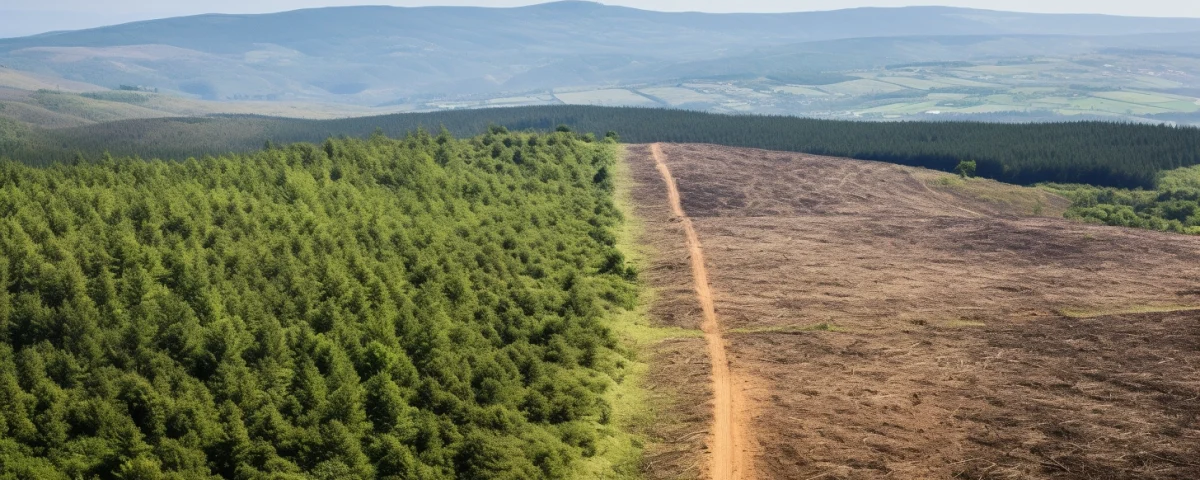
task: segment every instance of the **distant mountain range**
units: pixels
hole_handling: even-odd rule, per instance
[[[953,60],[1113,48],[1145,48],[1197,53],[1200,19],[1031,14],[940,7],[866,8],[821,12],[774,14],[665,13],[571,1],[516,8],[436,7],[349,7],[312,9],[261,15],[205,15],[173,18],[0,40],[0,66],[108,87],[140,86],[207,99],[317,100],[373,105],[431,96],[531,91],[561,87],[672,81],[677,79],[727,75],[806,75],[916,61]]]

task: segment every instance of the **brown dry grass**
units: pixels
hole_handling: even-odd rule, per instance
[[[939,180],[943,174],[879,163],[702,145],[667,145],[665,151],[684,203],[702,241],[735,376],[750,379],[756,471],[764,478],[1200,478],[1200,312],[1179,309],[1200,304],[1200,238],[1089,225],[1032,214],[1058,215],[1064,200],[1040,191],[979,181],[960,184]],[[665,293],[652,313],[664,323],[694,327],[700,322],[679,227],[670,221],[665,192],[646,147],[632,146],[628,153],[647,239],[660,252],[648,279]],[[707,375],[702,341],[695,340],[660,360],[658,381],[696,399],[675,405],[691,413],[679,431],[699,431],[710,415],[696,409],[708,391],[687,383]],[[702,459],[702,441],[676,444],[675,462],[656,463],[651,476],[665,479]],[[668,370],[691,361],[687,374]]]
[[[696,337],[671,339],[648,347],[650,371],[646,382],[659,408],[657,423],[649,429],[653,443],[647,447],[644,471],[648,478],[667,480],[704,478],[708,473],[707,457],[704,452],[713,412],[706,401],[713,395],[709,378],[711,369],[704,339],[701,334],[702,313],[695,294],[682,224],[676,221],[667,201],[665,187],[657,175],[649,146],[629,146],[625,155],[634,176],[633,193],[636,215],[640,218],[643,229],[640,240],[651,254],[640,278],[655,290],[654,301],[648,312],[658,325],[694,330]],[[661,201],[642,201],[661,196]],[[653,177],[646,178],[646,166]]]

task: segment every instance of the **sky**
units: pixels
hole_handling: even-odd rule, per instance
[[[234,0],[4,0],[0,6],[0,38],[35,34],[48,31],[86,28],[147,19],[206,13],[264,13],[315,7],[372,4],[407,6],[438,5],[467,5],[504,7],[543,3],[535,0]],[[863,0],[604,0],[603,3],[653,10],[672,11],[743,12],[785,12],[827,10],[868,6],[891,7],[917,5],[940,5],[1014,11],[1050,13],[1097,13],[1119,15],[1169,17],[1200,17],[1200,1],[1192,0]]]

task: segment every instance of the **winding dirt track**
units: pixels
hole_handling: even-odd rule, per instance
[[[716,315],[715,306],[700,241],[691,220],[683,210],[679,193],[675,180],[666,164],[665,156],[659,144],[655,144],[650,147],[657,169],[668,189],[668,197],[672,213],[683,223],[697,296],[703,312],[703,323],[701,327],[704,333],[712,366],[714,410],[711,443],[711,479],[716,480],[735,480],[751,478],[743,454],[746,444],[745,422],[740,422],[737,396],[734,391],[732,377],[725,349],[725,343]]]

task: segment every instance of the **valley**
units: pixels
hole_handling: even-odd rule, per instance
[[[1200,125],[1200,63],[1186,56],[1164,53],[1151,57],[1129,54],[1101,54],[1073,57],[995,57],[984,60],[885,65],[811,75],[739,75],[731,78],[711,77],[679,78],[664,82],[631,84],[615,83],[474,94],[434,95],[410,101],[368,105],[347,103],[331,97],[302,100],[201,99],[182,94],[110,91],[104,87],[30,75],[25,72],[0,70],[0,117],[52,129],[128,119],[243,114],[315,119],[358,117],[408,112],[428,112],[505,107],[568,105],[670,108],[729,114],[785,115],[817,118],[880,121],[913,120],[970,120],[1011,122],[1097,120]]]
[[[451,101],[431,101],[416,107],[423,110],[562,104],[675,108],[731,114],[791,115],[818,118],[881,121],[914,120],[970,120],[1010,122],[1096,120],[1200,124],[1200,65],[1187,56],[1162,53],[1151,55],[1109,52],[1077,56],[1005,57],[994,53],[972,61],[931,61],[886,65],[809,75],[769,74],[762,76],[747,74],[725,77],[680,78],[667,83],[558,88],[546,91],[530,91],[519,97],[464,96]],[[917,59],[945,58],[927,54]],[[899,57],[892,60],[900,62],[913,57]]]
[[[0,40],[0,116],[51,128],[123,119],[221,114],[250,114],[306,118],[327,118],[494,107],[569,105],[660,107],[713,112],[862,120],[949,119],[1017,122],[1084,119],[1199,124],[1200,68],[1196,59],[1200,20],[1034,14],[934,7],[872,8],[778,14],[712,14],[659,12],[573,1],[514,8],[426,7],[352,7],[307,9],[260,15],[198,15]],[[106,95],[79,98],[79,93],[127,88],[153,92],[131,102]]]

